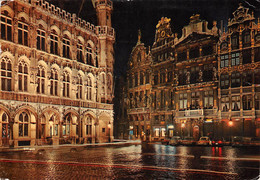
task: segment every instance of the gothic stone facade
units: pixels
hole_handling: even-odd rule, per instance
[[[249,14],[247,9],[240,5],[238,9],[233,13],[234,17],[228,24],[228,32],[221,32],[217,27],[217,22],[213,22],[213,28],[208,30],[208,22],[201,20],[198,14],[190,17],[190,23],[182,29],[182,36],[178,39],[177,33],[173,34],[170,27],[170,19],[163,17],[156,27],[155,41],[151,50],[145,55],[145,46],[139,43],[134,48],[129,62],[128,81],[128,96],[129,100],[128,111],[129,126],[133,129],[136,139],[147,132],[151,140],[161,140],[167,137],[178,136],[184,137],[189,135],[195,139],[203,136],[231,138],[231,136],[244,136],[251,137],[260,136],[259,95],[260,92],[258,79],[260,79],[258,61],[260,61],[260,23],[255,21],[253,14]],[[144,80],[146,76],[152,77],[149,82]],[[145,71],[149,74],[144,76]]]
[[[84,143],[106,142],[113,140],[113,107],[112,103],[113,93],[113,66],[114,62],[113,51],[113,44],[115,40],[114,30],[111,26],[111,14],[113,9],[111,0],[95,0],[95,5],[98,21],[98,26],[89,23],[43,0],[15,0],[1,7],[1,48],[0,59],[1,63],[0,88],[0,146],[30,146],[47,144]]]

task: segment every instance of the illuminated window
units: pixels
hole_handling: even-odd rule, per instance
[[[204,94],[204,108],[207,109],[212,109],[213,107],[213,99],[214,101],[213,94],[213,90],[209,90],[211,91],[205,91]]]
[[[229,58],[228,54],[224,54],[226,55],[222,55],[220,56],[221,62],[220,66],[221,68],[224,67],[228,67],[229,65]]]
[[[62,127],[62,132],[63,136],[69,136],[70,134],[70,130],[71,120],[72,122],[71,114],[67,114],[64,118],[63,124]]]
[[[240,109],[240,96],[232,96],[231,101],[232,99],[232,111],[239,111]]]
[[[187,93],[183,93],[185,94],[179,94],[179,108],[180,110],[184,110],[187,109]]]

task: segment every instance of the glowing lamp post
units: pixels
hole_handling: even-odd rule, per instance
[[[185,128],[185,123],[181,123],[181,136],[183,140],[183,128]]]
[[[231,129],[233,125],[233,121],[230,119],[228,123],[229,128],[230,140],[230,144],[231,142]]]
[[[110,142],[111,138],[110,140],[110,135],[111,125],[110,120],[108,124],[108,129],[109,133],[108,142]]]

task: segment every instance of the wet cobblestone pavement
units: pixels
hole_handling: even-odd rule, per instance
[[[259,175],[260,161],[260,151],[259,147],[246,148],[218,147],[192,147],[178,146],[178,147],[155,144],[143,144],[139,145],[120,146],[77,148],[65,148],[42,150],[35,152],[22,152],[0,153],[0,178],[17,179],[237,179],[251,179],[255,178]]]

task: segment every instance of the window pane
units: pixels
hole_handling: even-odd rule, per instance
[[[24,124],[24,136],[28,136],[28,124]]]

